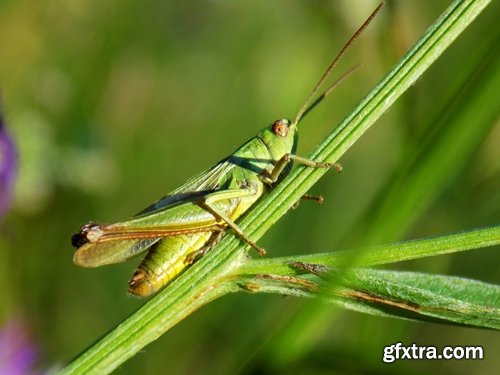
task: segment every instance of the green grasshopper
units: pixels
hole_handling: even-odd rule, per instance
[[[192,263],[205,254],[219,241],[227,229],[231,229],[262,256],[266,252],[251,240],[234,222],[246,212],[264,195],[284,178],[290,171],[293,162],[314,168],[328,168],[335,165],[339,172],[341,166],[306,159],[295,155],[298,139],[298,125],[305,115],[328,95],[352,70],[343,75],[323,93],[313,100],[340,59],[351,44],[374,18],[384,3],[381,3],[336,56],[316,85],[293,121],[282,119],[265,128],[230,155],[211,168],[191,178],[183,185],[151,205],[129,220],[108,225],[91,223],[83,225],[78,233],[72,236],[72,243],[77,249],[74,255],[74,264],[84,267],[93,267],[126,261],[147,251],[146,256],[129,282],[129,293],[138,296],[148,296],[165,286]]]

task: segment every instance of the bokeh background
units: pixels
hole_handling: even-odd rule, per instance
[[[6,178],[1,193],[9,207],[0,223],[0,343],[4,343],[0,361],[34,373],[59,368],[145,303],[126,294],[127,283],[138,261],[91,270],[74,267],[69,237],[88,220],[111,222],[126,219],[198,172],[217,162],[270,122],[281,117],[293,117],[334,54],[376,6],[376,1],[185,1],[5,0],[0,2],[0,77],[4,125],[1,137],[10,137],[17,151],[17,174]],[[494,1],[463,35],[342,159],[343,174],[327,174],[311,191],[326,196],[324,206],[304,203],[284,217],[260,242],[271,256],[322,252],[424,237],[498,224],[500,216],[499,40],[499,3]],[[368,316],[276,296],[231,295],[204,307],[123,365],[117,373],[230,374],[323,374],[400,373],[497,374],[499,364],[500,336],[491,331]],[[334,127],[436,19],[452,1],[390,1],[342,62],[339,73],[361,62],[364,66],[308,117],[301,129],[300,155],[305,155]],[[498,247],[398,264],[394,268],[469,277],[493,283],[500,282]],[[381,363],[383,346],[399,342],[422,345],[482,345],[486,352],[484,361],[403,361],[388,365]],[[6,186],[13,181],[12,195]]]

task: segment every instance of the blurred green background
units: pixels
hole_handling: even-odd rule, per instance
[[[4,115],[19,152],[19,168],[11,210],[0,224],[0,326],[20,319],[39,352],[37,369],[57,369],[145,303],[126,294],[127,283],[138,261],[90,270],[73,266],[70,236],[87,221],[113,222],[128,218],[199,171],[208,168],[276,118],[293,117],[335,53],[376,6],[376,1],[171,1],[64,1],[4,0],[0,4],[0,78]],[[325,195],[324,206],[305,203],[287,215],[260,241],[271,256],[320,252],[392,242],[500,224],[500,128],[498,104],[500,48],[499,3],[495,1],[413,87],[342,159],[343,174],[328,173],[311,192]],[[500,335],[484,330],[395,320],[312,306],[305,301],[271,296],[232,295],[204,307],[121,367],[119,373],[227,374],[238,373],[334,374],[401,373],[497,374],[499,363]],[[341,63],[339,73],[362,61],[364,67],[308,117],[301,128],[299,154],[305,155],[327,134],[416,41],[452,1],[391,0]],[[464,276],[495,283],[500,282],[498,247],[449,256],[443,256],[396,265],[401,269]],[[482,345],[486,352],[484,361],[403,361],[388,365],[381,362],[383,346],[402,341],[406,345]]]

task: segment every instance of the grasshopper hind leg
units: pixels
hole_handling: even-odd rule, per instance
[[[211,238],[207,241],[206,245],[199,249],[192,252],[187,255],[184,261],[187,266],[192,264],[207,254],[222,238],[226,231],[222,230],[217,232],[212,233]]]
[[[225,197],[226,199],[247,196],[255,194],[249,187],[240,189],[230,190],[220,193],[216,193],[210,196],[203,197],[203,198],[199,203],[199,205],[213,215],[217,219],[221,220],[237,234],[240,238],[257,251],[260,256],[264,256],[266,253],[265,249],[261,248],[246,235],[230,217],[220,210],[215,207],[214,203],[221,200],[221,197]]]

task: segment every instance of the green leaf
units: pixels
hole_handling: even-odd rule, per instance
[[[301,297],[318,298],[322,302],[330,303],[343,308],[380,316],[463,325],[473,327],[500,329],[500,286],[489,284],[474,280],[451,276],[426,274],[422,273],[368,269],[352,269],[348,271],[340,271],[318,265],[308,264],[320,272],[316,275],[286,276],[274,274],[258,274],[251,278],[242,279],[238,282],[251,292],[280,294]],[[332,286],[332,279],[337,282]]]
[[[343,286],[348,289],[341,289],[339,293],[346,303],[344,307],[366,312],[396,317],[454,323],[485,328],[500,329],[500,287],[478,281],[458,277],[408,272],[377,270],[373,269],[356,269],[348,272],[344,277]]]

